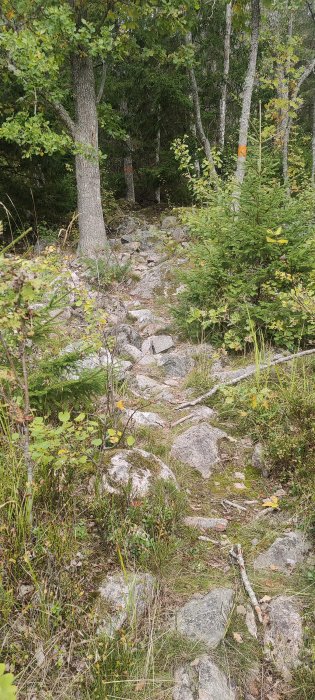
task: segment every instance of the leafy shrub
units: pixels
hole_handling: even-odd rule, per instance
[[[233,211],[231,193],[228,189],[211,194],[211,202],[207,207],[185,214],[194,239],[189,251],[190,259],[189,269],[184,274],[186,289],[181,296],[177,316],[180,325],[191,336],[209,338],[214,344],[238,351],[253,343],[251,323],[271,342],[291,349],[300,344],[306,345],[313,340],[315,328],[314,316],[315,282],[314,268],[315,256],[315,246],[314,191],[307,190],[294,198],[288,199],[286,191],[273,176],[268,167],[261,174],[252,165],[243,186],[240,210],[236,217]]]
[[[251,382],[243,382],[237,386],[223,388],[218,402],[221,416],[231,418],[236,422],[242,434],[251,435],[255,441],[262,441],[268,466],[272,473],[290,483],[292,494],[299,496],[304,512],[304,517],[309,520],[309,524],[314,524],[315,486],[315,474],[314,470],[315,454],[315,368],[314,360],[308,363],[299,361],[286,368],[275,368],[271,371],[258,374]]]
[[[14,681],[14,676],[10,673],[5,673],[5,664],[0,664],[0,696],[1,700],[15,700],[17,691],[17,687],[13,685]]]

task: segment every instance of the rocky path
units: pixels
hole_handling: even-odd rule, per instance
[[[300,593],[301,581],[310,553],[310,544],[299,528],[296,520],[285,513],[262,508],[264,498],[276,494],[280,502],[285,493],[281,487],[266,477],[262,449],[248,438],[235,437],[234,425],[221,424],[216,411],[205,405],[180,410],[181,404],[195,396],[199,375],[215,382],[226,381],[244,370],[222,362],[209,344],[195,346],[181,341],[176,334],[170,310],[176,303],[179,283],[173,278],[172,269],[185,264],[186,233],[172,216],[162,221],[162,227],[141,225],[129,220],[113,244],[113,253],[122,265],[131,261],[133,277],[106,300],[113,323],[108,332],[116,337],[116,365],[126,378],[124,419],[132,426],[136,439],[135,448],[114,451],[102,476],[102,489],[110,493],[118,492],[129,483],[134,498],[146,496],[157,479],[170,480],[186,493],[189,506],[184,522],[190,532],[191,552],[181,553],[180,564],[174,557],[174,566],[161,574],[160,585],[168,591],[165,614],[171,629],[184,639],[197,644],[198,655],[174,671],[173,700],[278,700],[289,696],[290,680],[303,652],[303,602]],[[130,623],[130,598],[133,612],[138,619],[145,614],[155,596],[156,574],[139,572],[117,573],[108,576],[100,590],[101,597],[110,607],[112,613],[103,616],[99,627],[110,635]],[[248,576],[259,599],[264,623],[259,622],[241,582],[239,570],[228,553],[236,541],[242,544]]]

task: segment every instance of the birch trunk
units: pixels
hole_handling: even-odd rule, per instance
[[[312,185],[315,186],[315,97],[314,95],[313,102],[313,113],[312,134],[312,175],[311,177],[312,181]]]
[[[158,167],[160,163],[160,157],[161,137],[161,133],[160,126],[158,126],[156,137],[155,163],[157,167]],[[160,204],[161,200],[161,191],[160,184],[156,187],[155,192],[155,200],[157,204]]]
[[[191,87],[191,91],[194,107],[196,130],[199,138],[204,150],[206,158],[210,165],[211,174],[214,180],[217,180],[217,175],[212,154],[210,142],[204,130],[201,114],[199,95],[198,87],[195,72],[193,67],[188,67],[188,73]],[[192,36],[189,31],[185,40],[187,46],[192,45]]]
[[[260,0],[251,0],[251,41],[249,61],[244,84],[241,116],[240,121],[239,132],[238,155],[236,172],[235,176],[238,187],[237,197],[239,197],[241,187],[244,180],[248,138],[249,124],[251,105],[255,76],[259,41],[260,17]]]
[[[283,143],[283,179],[287,187],[289,195],[290,193],[289,170],[288,161],[288,153],[292,123],[292,117],[288,115],[285,131]],[[315,69],[315,59],[314,57],[305,68],[297,83],[295,88],[290,98],[293,104],[295,103],[299,95],[300,90],[302,86],[305,81]]]
[[[126,152],[124,159],[123,165],[124,171],[124,175],[126,187],[126,200],[132,203],[135,203],[135,198],[134,175],[133,171],[132,148],[131,136],[128,133],[125,140]],[[128,115],[128,105],[125,97],[121,102],[121,113],[124,117]]]
[[[92,59],[87,56],[75,54],[72,59],[72,72],[74,91],[75,111],[76,117],[74,125],[74,137],[77,153],[75,157],[75,166],[77,189],[79,232],[80,234],[78,252],[82,255],[88,257],[96,257],[102,254],[107,248],[106,233],[101,200],[101,185],[98,146],[98,123],[94,77]]]
[[[220,104],[219,131],[219,144],[222,150],[223,150],[225,142],[226,114],[227,92],[227,86],[229,73],[230,59],[231,34],[232,24],[232,2],[229,2],[226,7],[226,23],[225,28],[224,51],[224,58],[223,77],[222,90]]]

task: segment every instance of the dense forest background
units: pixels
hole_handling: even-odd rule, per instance
[[[247,74],[251,42],[252,12],[251,4],[240,0],[228,4],[223,0],[211,2],[105,3],[103,22],[111,37],[93,56],[95,82],[99,100],[99,145],[101,153],[102,191],[105,205],[109,203],[109,194],[145,205],[157,203],[183,205],[191,202],[191,195],[185,179],[179,172],[173,146],[175,139],[186,139],[198,175],[206,156],[204,139],[209,140],[219,175],[226,179],[235,171],[244,85]],[[64,125],[40,83],[47,78],[41,62],[56,62],[67,109],[73,111],[68,64],[64,57],[64,47],[44,43],[45,27],[52,41],[64,35],[64,41],[70,41],[64,13],[68,3],[32,3],[32,10],[27,20],[28,4],[4,2],[2,8],[2,32],[0,114],[0,197],[3,207],[8,207],[14,220],[33,226],[35,231],[67,225],[76,207],[76,195],[73,150],[64,136]],[[315,138],[314,76],[313,71],[315,12],[312,2],[281,0],[275,2],[263,2],[260,9],[259,46],[251,109],[251,135],[258,138],[260,109],[263,144],[273,155],[279,176],[283,175],[283,160],[288,159],[288,175],[292,193],[301,189],[306,181],[314,180]],[[87,16],[85,27],[95,35],[101,10],[96,2],[74,4]],[[14,54],[16,70],[7,69]]]

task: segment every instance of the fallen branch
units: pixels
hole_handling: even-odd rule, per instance
[[[217,393],[222,387],[234,385],[258,372],[280,364],[294,360],[294,359],[310,355],[315,353],[315,348],[303,351],[280,358],[270,362],[261,364],[257,367],[246,369],[243,374],[219,384],[215,385],[211,390],[194,400],[180,404],[175,410],[178,410],[197,405],[204,402],[204,401]]]
[[[246,572],[244,560],[242,552],[242,548],[240,544],[236,544],[230,551],[230,556],[233,557],[238,564],[240,568],[241,577],[243,582],[244,587],[249,597],[251,603],[256,613],[258,619],[260,623],[264,623],[263,622],[262,612],[256,596],[251,585]]]
[[[238,503],[225,499],[221,501],[223,506],[227,505],[236,509],[247,512],[247,508],[238,504]]]

